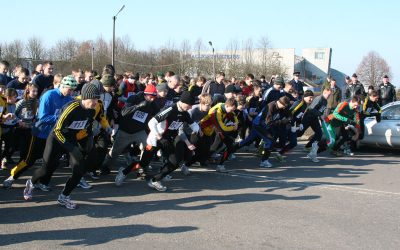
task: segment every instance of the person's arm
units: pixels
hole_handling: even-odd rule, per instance
[[[75,146],[72,142],[67,141],[67,140],[62,131],[70,126],[74,119],[73,120],[74,111],[79,107],[80,103],[78,102],[73,102],[64,109],[59,118],[54,128],[54,132],[56,140],[69,152],[72,152]]]
[[[341,115],[340,112],[349,104],[346,102],[342,102],[342,104],[341,102],[335,110],[334,110],[333,114],[335,118],[341,121],[346,122],[350,119],[346,117]]]
[[[52,99],[51,101],[50,98],[42,98],[39,104],[38,116],[39,120],[43,123],[47,123],[54,124],[57,120],[58,116],[53,109],[52,105],[53,105]]]
[[[226,126],[224,122],[224,114],[222,110],[222,107],[221,107],[217,109],[215,114],[216,118],[216,123],[218,124],[214,124],[219,128],[220,131],[227,132],[231,132],[235,130],[235,126]],[[235,121],[237,124],[237,119],[235,115]]]

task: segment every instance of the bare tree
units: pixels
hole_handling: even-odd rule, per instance
[[[380,83],[383,76],[386,75],[391,76],[391,70],[385,59],[381,57],[378,53],[374,51],[370,51],[366,56],[364,56],[356,71],[358,75],[360,80],[364,85],[365,87],[372,86],[376,86]]]
[[[38,60],[42,59],[46,52],[44,47],[43,47],[41,39],[40,39],[36,37],[32,37],[27,40],[26,48],[27,56],[33,59],[34,60]]]

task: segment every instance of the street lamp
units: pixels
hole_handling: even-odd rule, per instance
[[[112,48],[112,66],[114,66],[115,60],[115,22],[118,14],[124,9],[125,5],[123,5],[117,13],[117,14],[113,16],[113,31]]]
[[[216,80],[215,69],[215,50],[211,41],[209,41],[209,44],[212,49],[213,57],[213,76],[214,80]]]
[[[94,70],[94,47],[92,43],[92,49],[91,58],[91,62],[92,64],[91,69]]]

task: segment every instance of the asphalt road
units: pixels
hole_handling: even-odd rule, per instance
[[[108,249],[290,249],[400,249],[400,166],[397,152],[384,150],[365,150],[352,157],[333,157],[325,153],[318,164],[305,160],[305,153],[299,148],[289,155],[285,164],[273,169],[258,169],[259,158],[250,152],[241,152],[236,159],[226,164],[231,171],[226,174],[217,173],[210,168],[194,168],[191,176],[185,177],[179,172],[175,173],[173,181],[165,183],[169,189],[165,194],[150,190],[143,181],[131,178],[120,188],[113,185],[115,173],[91,184],[95,187],[90,190],[75,189],[71,197],[81,205],[78,210],[68,210],[57,205],[56,199],[70,171],[67,167],[57,170],[51,183],[54,188],[52,192],[35,191],[33,201],[25,202],[22,197],[24,183],[33,170],[21,178],[11,190],[0,189],[0,248],[5,249],[30,249],[79,248],[84,247]],[[0,171],[1,182],[9,171]]]

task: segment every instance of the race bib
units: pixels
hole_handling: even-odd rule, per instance
[[[256,109],[258,108],[251,108],[250,107],[249,112],[252,113],[256,112]]]
[[[175,121],[173,121],[168,128],[170,130],[178,130],[183,124],[183,122]]]
[[[326,108],[325,106],[322,106],[319,110],[320,113],[323,113]]]
[[[77,130],[81,130],[85,128],[88,121],[86,120],[82,121],[73,121],[68,128],[71,129]]]
[[[128,98],[136,93],[132,92],[128,92],[127,95]]]
[[[28,108],[24,108],[21,110],[21,114],[24,119],[32,119],[34,117],[32,113],[33,112],[26,109]]]
[[[132,118],[133,119],[142,123],[144,123],[145,122],[148,115],[149,114],[138,110],[134,113],[134,114]]]

